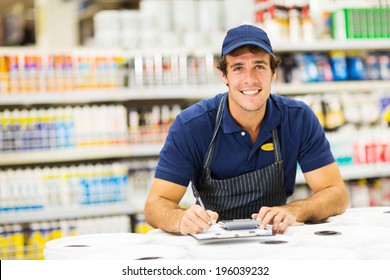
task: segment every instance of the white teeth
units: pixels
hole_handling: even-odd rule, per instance
[[[258,90],[243,90],[242,93],[248,95],[252,95],[258,93]]]

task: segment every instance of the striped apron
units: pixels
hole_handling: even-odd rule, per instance
[[[216,119],[216,123],[210,144],[206,153],[198,184],[196,187],[196,195],[200,196],[206,209],[213,210],[219,214],[219,220],[225,220],[246,218],[250,218],[252,213],[257,213],[262,206],[274,206],[286,204],[287,198],[284,182],[284,175],[283,162],[276,127],[272,131],[272,136],[274,148],[275,160],[273,164],[261,169],[228,179],[217,180],[211,177],[210,165],[215,149],[215,140],[222,118],[225,105],[225,95],[220,102]]]

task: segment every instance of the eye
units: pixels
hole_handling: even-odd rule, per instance
[[[242,70],[242,67],[241,66],[237,66],[233,68],[233,71],[237,72],[238,71]]]
[[[255,68],[259,70],[265,70],[266,68],[264,65],[260,64],[261,65],[256,65],[256,67]]]

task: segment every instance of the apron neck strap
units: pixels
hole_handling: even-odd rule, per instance
[[[275,128],[273,128],[271,132],[272,132],[273,143],[274,147],[274,151],[275,161],[277,162],[282,161],[282,155],[280,147],[278,135],[276,126]]]
[[[204,165],[205,167],[209,167],[214,153],[215,147],[214,143],[216,138],[217,133],[221,123],[224,109],[225,105],[226,93],[221,99],[219,105],[217,113],[213,135],[207,151],[205,157],[204,161]]]

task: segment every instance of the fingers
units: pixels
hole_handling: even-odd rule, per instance
[[[194,205],[185,211],[182,217],[180,222],[179,229],[182,234],[195,234],[204,231],[208,230],[218,219],[219,215],[215,212],[210,210],[206,210],[199,205]],[[272,224],[272,230],[274,234],[283,234],[287,229],[289,225],[293,224],[296,220],[295,215],[289,209],[282,207],[262,207],[258,213],[252,213],[251,218],[256,220],[261,221],[260,228],[265,228],[268,224]]]
[[[194,205],[186,210],[180,221],[179,229],[182,234],[195,234],[209,229],[213,223],[214,225],[218,218],[218,213],[208,210],[207,211],[199,205]]]
[[[262,207],[258,213],[252,214],[252,218],[261,221],[260,228],[265,228],[268,224],[272,224],[272,230],[274,234],[278,233],[283,234],[287,230],[288,226],[292,224],[296,221],[296,217],[292,212],[285,208],[281,207]]]
[[[217,221],[219,217],[219,214],[216,212],[210,210],[206,210],[207,213],[211,220],[212,224],[215,224]]]
[[[274,234],[278,234],[277,233],[283,234],[287,228],[289,224],[289,219],[287,213],[283,212],[278,212],[273,218],[273,220],[272,225],[273,223],[272,230]]]

